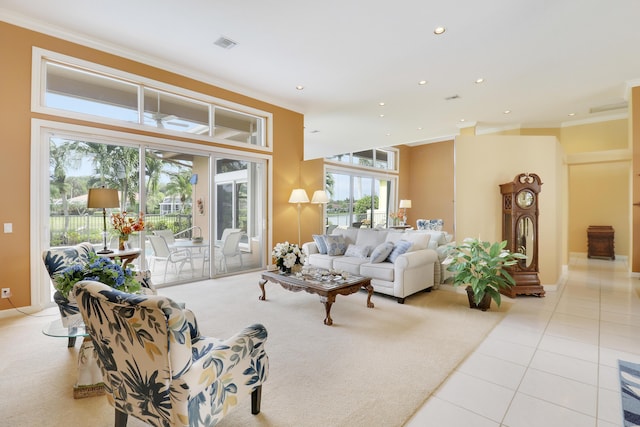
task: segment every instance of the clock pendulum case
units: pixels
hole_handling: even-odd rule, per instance
[[[544,296],[545,292],[538,276],[539,271],[538,262],[538,220],[539,208],[538,201],[542,183],[538,174],[521,173],[515,177],[513,181],[500,185],[500,190],[502,197],[502,239],[507,241],[506,249],[526,255],[526,259],[520,259],[515,265],[508,267],[508,271],[517,284],[509,289],[505,289],[500,292],[510,297],[522,294]]]

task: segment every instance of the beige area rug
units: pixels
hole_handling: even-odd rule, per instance
[[[270,375],[263,388],[262,411],[257,417],[250,414],[250,399],[246,399],[220,423],[220,427],[243,426],[402,426],[467,355],[476,348],[509,309],[506,300],[498,311],[493,304],[491,311],[469,310],[465,295],[438,290],[409,297],[403,305],[388,297],[373,295],[374,309],[366,309],[366,292],[338,297],[332,309],[333,326],[323,325],[324,308],[316,295],[288,292],[272,282],[266,285],[267,301],[259,301],[258,272],[244,275],[160,289],[160,293],[182,302],[195,312],[202,334],[227,338],[250,323],[264,323],[269,333],[266,349],[270,359]],[[75,367],[79,344],[73,349],[66,349],[66,339],[43,336],[42,327],[57,317],[56,309],[48,309],[37,317],[19,317],[0,320],[0,426],[113,426],[113,410],[102,397],[73,400],[72,387],[76,378]],[[130,417],[129,427],[146,425]]]

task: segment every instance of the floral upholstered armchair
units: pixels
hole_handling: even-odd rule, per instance
[[[93,245],[87,241],[73,246],[61,247],[54,247],[44,251],[42,256],[45,267],[52,281],[68,267],[75,265],[87,263],[95,252]],[[59,291],[54,292],[54,300],[59,308],[62,319],[63,326],[73,328],[76,322],[81,320],[77,305]],[[151,281],[151,274],[149,270],[135,272],[136,279],[141,283],[144,293],[155,293],[155,289]],[[72,347],[75,345],[76,337],[69,337],[68,347]]]
[[[74,288],[77,303],[93,342],[99,365],[102,371],[108,400],[115,407],[116,427],[125,426],[129,414],[154,426],[213,426],[235,406],[241,398],[252,394],[252,414],[260,413],[261,388],[268,375],[268,359],[264,347],[267,337],[267,330],[260,324],[250,326],[226,340],[200,336],[194,315],[167,297],[154,295],[134,295],[121,292],[99,282],[81,280]]]

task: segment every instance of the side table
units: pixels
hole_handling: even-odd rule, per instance
[[[48,336],[66,338],[83,337],[83,341],[79,350],[78,357],[77,382],[74,386],[73,391],[73,396],[75,399],[95,396],[100,396],[105,394],[104,385],[101,371],[97,363],[91,338],[86,331],[85,325],[81,320],[72,325],[64,326],[60,318],[51,322],[43,328],[42,333]]]
[[[136,248],[136,249],[115,250],[110,253],[102,254],[98,253],[99,256],[107,258],[118,258],[122,260],[122,266],[124,267],[139,257],[141,253],[141,249]]]

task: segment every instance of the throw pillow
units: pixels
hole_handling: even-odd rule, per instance
[[[409,251],[415,251],[429,248],[430,237],[431,239],[431,234],[425,232],[415,231],[407,231],[402,239],[409,241],[413,244]]]
[[[327,254],[327,247],[325,242],[324,235],[312,235],[314,241],[318,249],[320,254]]]
[[[395,245],[392,251],[389,255],[387,259],[390,262],[394,263],[397,258],[401,255],[405,253],[411,248],[412,244],[412,243],[406,240],[399,240]]]
[[[345,253],[345,256],[349,256],[364,259],[368,257],[370,248],[369,246],[361,246],[350,244],[349,244]]]
[[[373,251],[371,255],[371,263],[380,263],[384,261],[390,254],[394,247],[393,243],[389,242],[384,242],[377,246]]]
[[[327,249],[327,254],[333,256],[344,255],[345,251],[346,251],[347,245],[344,237],[340,235],[328,235],[324,237],[325,242]]]

